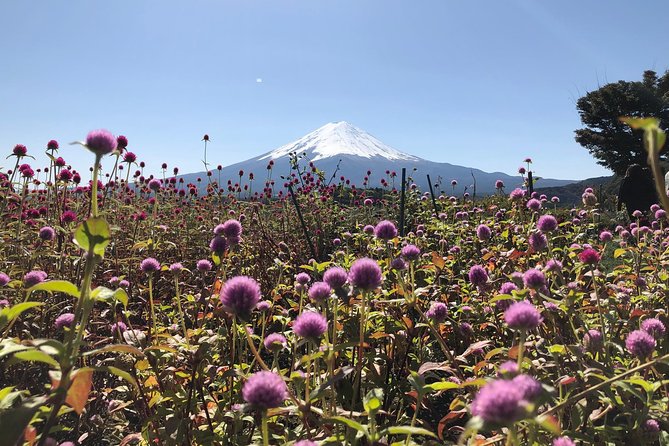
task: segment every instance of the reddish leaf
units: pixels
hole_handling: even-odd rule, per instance
[[[93,370],[79,370],[74,372],[72,382],[67,393],[66,403],[71,406],[78,415],[81,415],[87,402],[92,386],[92,380]]]

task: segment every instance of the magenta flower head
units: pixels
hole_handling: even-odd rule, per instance
[[[319,313],[311,311],[306,311],[298,315],[293,324],[293,331],[300,337],[314,340],[323,335],[327,329],[327,321],[324,316]]]
[[[127,137],[123,135],[119,135],[117,138],[117,148],[121,149],[121,150],[125,149],[128,145],[128,141]]]
[[[557,220],[554,216],[546,214],[548,215],[543,215],[538,219],[537,223],[537,227],[540,231],[545,232],[549,232],[553,231],[558,228],[558,224]]]
[[[70,327],[73,325],[75,316],[73,313],[64,313],[59,316],[55,319],[54,325],[56,329],[61,329],[64,327]]]
[[[353,262],[349,274],[349,281],[356,287],[365,291],[370,291],[379,287],[382,282],[382,271],[378,264],[375,260],[368,258],[360,258]]]
[[[413,261],[418,259],[420,255],[420,249],[416,246],[412,244],[411,244],[404,246],[401,251],[401,253],[402,257],[406,259],[406,260]]]
[[[517,201],[522,200],[525,196],[525,192],[523,189],[517,188],[510,193],[509,198],[513,201]]]
[[[339,267],[331,267],[325,271],[323,277],[323,281],[328,284],[331,288],[335,290],[340,289],[345,285],[348,279],[348,274],[343,268]]]
[[[129,151],[125,153],[123,157],[123,161],[129,164],[131,163],[135,163],[137,159],[136,153],[130,152]]]
[[[526,404],[527,404],[519,387],[511,381],[502,379],[492,381],[481,388],[471,404],[471,412],[474,416],[478,416],[487,423],[496,426],[509,426],[522,419],[527,415]]]
[[[270,302],[265,300],[264,300],[262,301],[261,301],[257,304],[256,309],[260,312],[264,313],[269,311],[270,310],[272,306]]]
[[[630,353],[639,358],[644,359],[651,355],[657,345],[655,339],[648,333],[642,330],[635,330],[630,333],[626,339],[625,344]]]
[[[552,443],[552,446],[576,446],[576,444],[567,436],[560,436],[562,437],[555,438]]]
[[[50,241],[54,239],[55,239],[55,231],[52,227],[48,226],[47,226],[40,228],[38,235],[39,238],[44,241]]]
[[[220,293],[220,300],[226,310],[236,316],[244,320],[248,319],[251,313],[256,307],[261,297],[261,292],[259,284],[252,278],[245,276],[237,276],[228,280],[222,287]]]
[[[169,270],[174,274],[179,274],[184,268],[182,264],[177,262],[178,263],[174,263],[169,266]]]
[[[120,321],[113,323],[110,327],[110,329],[113,334],[126,332],[125,331],[127,330],[127,326],[124,322]]]
[[[538,200],[534,198],[532,198],[526,203],[527,208],[533,211],[537,211],[541,209],[542,205],[541,201]]]
[[[159,262],[154,258],[150,257],[143,260],[140,264],[140,270],[146,274],[151,274],[160,270],[161,266]]]
[[[652,336],[656,339],[660,339],[663,338],[666,332],[666,328],[664,324],[660,320],[656,318],[648,318],[643,321],[641,325],[641,329]]]
[[[578,257],[581,262],[586,264],[593,265],[599,263],[601,258],[598,252],[592,248],[588,248],[579,253]]]
[[[406,262],[400,257],[396,257],[398,258],[393,259],[390,264],[391,269],[399,271],[405,270],[408,266]]]
[[[501,180],[496,180],[495,184],[495,188],[500,190],[504,188],[504,182]]]
[[[238,220],[234,219],[229,219],[222,224],[216,227],[215,232],[216,235],[221,235],[227,238],[237,238],[241,237],[242,229],[242,225]]]
[[[224,237],[220,236],[215,236],[211,241],[209,245],[210,250],[220,256],[222,256],[226,249],[228,245],[227,241]]]
[[[512,383],[518,387],[522,394],[524,400],[531,401],[537,398],[541,393],[543,389],[540,383],[534,378],[528,375],[521,374],[512,379]]]
[[[603,336],[601,332],[595,329],[591,329],[584,335],[582,343],[586,350],[592,353],[596,352],[602,349],[603,345]]]
[[[529,331],[537,328],[542,321],[542,318],[539,312],[534,305],[527,301],[520,301],[514,303],[505,311],[504,316],[505,321],[510,328],[517,330]]]
[[[32,271],[25,274],[23,281],[25,288],[29,288],[45,281],[47,277],[47,273],[40,270]]]
[[[387,220],[383,220],[378,223],[374,229],[374,234],[376,238],[383,240],[390,240],[396,237],[398,233],[398,231],[394,223]]]
[[[471,284],[477,287],[483,286],[487,283],[488,279],[488,275],[486,270],[481,266],[479,265],[475,265],[470,268],[468,275],[469,280]]]
[[[55,140],[50,140],[47,144],[47,150],[55,151],[59,149],[59,143]]]
[[[5,286],[10,282],[10,278],[7,274],[3,273],[0,273],[0,287],[4,287]]]
[[[106,155],[114,151],[117,147],[117,141],[112,133],[103,129],[90,131],[87,136],[85,146],[96,155],[101,156]]]
[[[316,442],[309,440],[300,440],[293,445],[296,446],[318,446]]]
[[[536,231],[538,232],[532,232],[529,237],[528,242],[529,246],[535,251],[537,252],[545,250],[547,248],[548,244],[546,236],[542,232]]]
[[[516,376],[520,370],[518,365],[516,361],[506,361],[500,365],[498,371],[498,375],[505,376]]]
[[[602,242],[606,243],[611,241],[613,237],[612,233],[608,231],[602,231],[599,236],[599,238]]]
[[[546,286],[546,279],[544,275],[540,270],[536,269],[529,269],[524,273],[523,278],[523,282],[526,288],[538,290]]]
[[[267,335],[263,343],[266,349],[273,352],[277,352],[283,350],[287,345],[287,341],[285,337],[281,334],[277,333],[272,333]]]
[[[204,272],[211,271],[212,267],[212,263],[208,260],[206,259],[202,259],[198,261],[196,265],[196,269],[201,272]]]
[[[445,303],[437,301],[432,302],[430,308],[425,312],[425,316],[438,323],[440,323],[446,320],[448,313],[448,309]]]
[[[316,303],[320,303],[327,299],[332,294],[332,288],[325,282],[316,282],[308,289],[308,295],[311,301]]]
[[[25,145],[21,144],[17,144],[13,149],[13,155],[17,156],[18,157],[22,157],[27,155],[27,149]]]
[[[159,191],[161,188],[161,184],[160,180],[153,178],[155,179],[150,180],[148,184],[149,189],[150,189],[155,192],[155,191]]]
[[[311,278],[310,277],[307,273],[303,272],[299,273],[295,276],[295,278],[296,282],[301,285],[305,285],[310,282]]]
[[[257,409],[264,410],[281,406],[288,397],[288,389],[282,377],[274,372],[268,371],[261,371],[250,376],[242,388],[242,396],[245,401]]]
[[[481,240],[489,240],[492,235],[492,233],[490,229],[487,225],[482,224],[477,227],[476,231],[477,237]]]

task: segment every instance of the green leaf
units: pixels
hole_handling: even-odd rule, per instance
[[[434,433],[426,429],[420,427],[404,426],[391,426],[384,431],[390,435],[418,435],[429,436],[434,438],[438,438]]]
[[[440,381],[442,382],[437,382],[425,385],[425,388],[430,390],[433,391],[437,391],[455,389],[460,388],[460,385],[456,383],[448,381]]]
[[[80,224],[75,231],[74,238],[74,243],[82,249],[86,251],[93,250],[93,253],[102,257],[106,248],[110,242],[111,238],[109,225],[104,218],[98,217],[91,217]]]
[[[127,309],[129,298],[126,291],[121,288],[114,290],[101,286],[95,288],[91,293],[91,297],[92,299],[105,302],[117,301],[124,305],[124,309]]]
[[[363,400],[363,404],[365,411],[367,411],[369,417],[373,417],[378,411],[381,407],[383,403],[383,390],[379,388],[376,388],[369,391]]]
[[[334,416],[326,419],[328,421],[330,421],[343,424],[359,432],[363,432],[365,436],[369,437],[369,432],[366,426],[359,423],[355,421],[342,416]]]
[[[630,126],[631,128],[636,129],[651,130],[649,129],[659,128],[659,119],[651,117],[647,118],[624,117],[620,117],[620,121]]]
[[[27,290],[28,294],[34,291],[40,291],[59,292],[67,294],[74,297],[80,297],[80,292],[77,286],[70,282],[65,280],[50,280],[48,281],[42,282],[33,286]]]
[[[45,363],[57,369],[61,368],[60,367],[59,363],[53,358],[44,352],[34,349],[17,352],[13,357],[21,361],[29,361],[40,362]]]
[[[547,416],[541,415],[537,416],[535,420],[542,428],[556,436],[561,434],[561,430],[559,422],[556,418],[550,415]]]
[[[549,353],[561,355],[565,353],[567,348],[563,345],[559,344],[555,344],[548,347],[548,349]]]
[[[136,347],[126,344],[113,344],[100,348],[83,353],[83,356],[88,356],[108,352],[115,352],[126,353],[141,357],[144,357],[144,353]]]
[[[22,351],[30,349],[28,346],[15,343],[12,339],[3,340],[0,344],[0,358],[12,354],[16,352]]]
[[[24,399],[18,407],[12,407],[9,409],[0,411],[0,431],[2,434],[0,437],[0,446],[12,446],[18,444],[20,439],[23,434],[25,429],[29,424],[33,416],[37,411],[46,401],[48,397],[40,396],[38,397],[31,397]]]
[[[617,248],[619,249],[615,249],[614,252],[613,257],[616,258],[617,258],[624,254],[627,250],[623,248]]]
[[[17,304],[10,307],[6,307],[0,310],[0,330],[4,330],[12,321],[16,319],[24,312],[32,308],[44,305],[44,303],[40,302],[24,302]]]

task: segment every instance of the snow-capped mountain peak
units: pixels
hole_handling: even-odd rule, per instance
[[[284,157],[295,151],[298,155],[306,152],[308,160],[313,161],[344,155],[361,157],[370,159],[378,157],[394,161],[398,160],[419,161],[417,157],[401,152],[387,145],[368,133],[345,121],[340,121],[327,124],[297,140],[276,149],[262,156],[257,160],[276,159]]]

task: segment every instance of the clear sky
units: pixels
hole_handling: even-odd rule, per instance
[[[162,161],[185,172],[202,171],[202,134],[211,135],[209,163],[229,165],[283,145],[328,122],[346,120],[367,131],[393,147],[427,159],[513,174],[528,155],[538,176],[578,179],[607,174],[573,138],[573,131],[581,125],[574,102],[585,93],[609,81],[640,79],[645,68],[663,72],[669,67],[669,41],[663,19],[669,15],[668,0],[632,2],[619,0],[503,0],[456,1],[444,0],[123,0],[105,1],[79,0],[3,0],[0,4],[0,149],[8,154],[16,143],[24,143],[32,154],[43,153],[47,140],[56,139],[61,143],[61,156],[81,170],[93,159],[81,147],[65,144],[83,138],[90,129],[103,128],[130,138],[130,149],[156,171]]]

